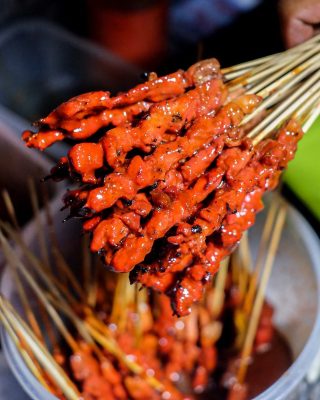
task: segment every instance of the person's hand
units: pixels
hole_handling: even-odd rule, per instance
[[[292,47],[301,43],[312,37],[315,34],[320,32],[320,0],[280,0],[279,4],[280,10],[280,15],[282,22],[282,27],[285,43],[287,47]]]

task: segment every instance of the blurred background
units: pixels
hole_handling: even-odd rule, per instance
[[[0,26],[4,27],[27,17],[37,17],[44,18],[60,25],[79,36],[92,40],[144,68],[159,67],[170,70],[175,64],[181,68],[193,62],[200,56],[209,57],[214,55],[220,59],[223,64],[231,64],[282,49],[282,42],[276,1],[272,0],[145,0],[81,0],[77,1],[49,0],[45,2],[38,0],[0,0]]]

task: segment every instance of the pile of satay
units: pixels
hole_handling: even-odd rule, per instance
[[[37,122],[38,132],[26,131],[22,136],[28,146],[43,150],[57,141],[72,139],[76,142],[51,172],[51,177],[58,180],[68,178],[77,183],[79,188],[67,192],[64,199],[65,207],[70,208],[70,217],[82,218],[84,231],[91,233],[91,251],[100,254],[109,268],[118,272],[130,272],[130,280],[170,296],[172,309],[177,316],[188,315],[193,303],[200,300],[206,286],[218,269],[221,260],[232,252],[243,234],[254,222],[256,213],[262,209],[262,194],[277,187],[281,173],[294,156],[298,142],[303,136],[302,123],[306,127],[319,115],[319,36],[292,50],[223,70],[215,59],[200,61],[185,71],[180,70],[167,76],[159,77],[154,73],[149,74],[147,81],[123,93],[113,96],[105,91],[88,93],[75,97],[59,106],[46,117]]]

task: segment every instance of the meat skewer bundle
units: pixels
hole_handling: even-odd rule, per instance
[[[74,145],[51,172],[53,179],[69,178],[83,182],[80,188],[65,194],[65,205],[70,208],[70,217],[82,217],[84,230],[91,233],[91,250],[100,254],[107,266],[118,272],[130,272],[131,279],[170,296],[173,310],[179,316],[189,314],[192,303],[200,299],[206,284],[219,268],[220,261],[233,250],[245,230],[253,224],[255,215],[262,207],[261,198],[265,191],[275,189],[281,172],[293,157],[303,133],[299,123],[304,123],[306,128],[319,114],[320,73],[319,36],[292,50],[220,71],[218,62],[214,59],[201,61],[188,69],[160,78],[153,74],[149,74],[149,80],[125,93],[113,97],[107,92],[94,92],[76,97],[63,104],[38,123],[38,132],[25,131],[23,137],[27,145],[41,150],[66,137],[82,141]]]

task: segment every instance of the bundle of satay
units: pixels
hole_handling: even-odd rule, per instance
[[[0,294],[0,320],[26,366],[44,388],[58,399],[83,400],[248,400],[263,391],[285,372],[292,362],[292,356],[288,345],[273,325],[273,308],[265,301],[265,292],[286,217],[286,204],[278,198],[274,198],[266,218],[256,262],[252,263],[248,236],[244,235],[237,250],[222,262],[220,269],[208,287],[201,301],[193,305],[190,315],[181,318],[172,314],[170,298],[146,289],[140,284],[130,285],[128,275],[106,271],[100,266],[98,257],[92,258],[88,249],[88,241],[84,238],[82,246],[83,260],[69,265],[57,244],[57,238],[50,213],[40,215],[34,186],[32,186],[32,202],[35,209],[35,231],[39,246],[37,253],[31,252],[17,223],[10,198],[6,192],[3,197],[13,224],[0,221],[0,247],[7,260],[7,270],[10,274],[16,295],[10,297],[11,303]],[[271,357],[274,365],[271,371],[266,372],[265,358]],[[20,363],[20,369],[26,382],[30,379]],[[43,239],[49,233],[49,242]]]
[[[37,122],[38,132],[27,131],[22,134],[27,146],[43,150],[59,141],[72,139],[74,143],[66,156],[62,157],[49,176],[55,179],[70,178],[79,187],[67,192],[64,198],[65,207],[70,208],[70,217],[82,218],[83,230],[91,234],[91,251],[99,254],[107,267],[116,272],[130,272],[130,280],[170,296],[173,312],[179,316],[188,315],[192,304],[202,298],[206,286],[218,269],[220,263],[235,247],[243,234],[254,222],[256,213],[262,208],[261,198],[266,191],[274,189],[278,184],[281,173],[293,157],[303,133],[302,124],[307,128],[319,113],[320,82],[319,59],[320,39],[319,35],[304,44],[286,52],[221,70],[217,60],[211,59],[198,62],[186,71],[180,70],[166,76],[158,77],[156,73],[150,73],[147,81],[123,93],[113,96],[107,91],[92,92],[80,95],[60,105],[46,117]]]

